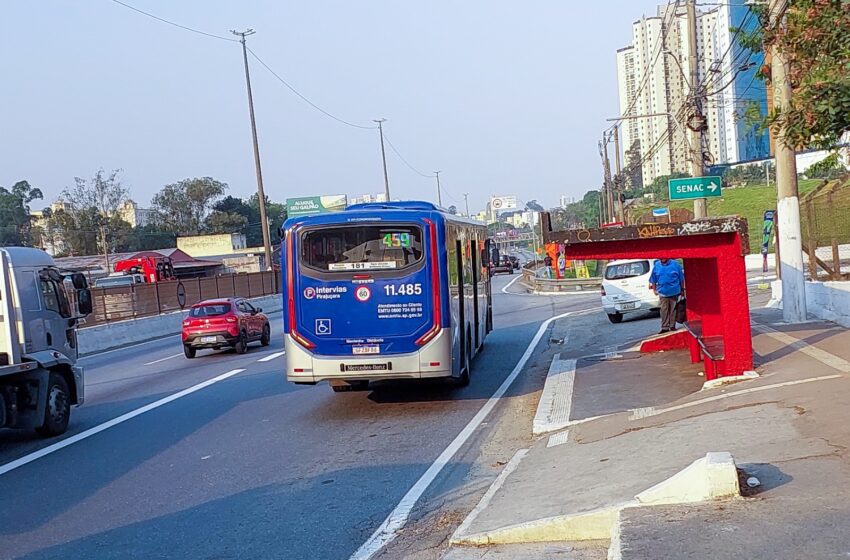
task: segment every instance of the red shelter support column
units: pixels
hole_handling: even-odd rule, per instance
[[[737,235],[733,243],[725,247],[717,259],[721,264],[722,276],[720,286],[720,299],[723,322],[723,335],[725,350],[725,358],[721,366],[720,375],[738,375],[753,369],[752,348],[752,339],[747,288],[745,259],[741,252],[741,240]]]

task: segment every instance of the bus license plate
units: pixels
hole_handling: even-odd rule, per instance
[[[380,345],[367,345],[365,346],[353,346],[352,349],[354,355],[380,354]]]
[[[345,365],[343,369],[347,372],[374,371],[384,371],[388,370],[387,364],[353,364],[349,365]]]

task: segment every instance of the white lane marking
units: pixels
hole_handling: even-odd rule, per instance
[[[775,330],[763,324],[754,324],[753,329],[762,333],[813,358],[832,368],[845,373],[850,373],[850,362],[840,357],[825,351],[780,331]]]
[[[503,293],[511,295],[514,295],[507,291],[510,286],[511,286],[521,278],[523,278],[521,274],[512,280],[501,289],[502,293]]]
[[[560,445],[568,443],[569,437],[569,431],[565,429],[565,431],[554,434],[549,437],[547,444],[547,448],[549,448]]]
[[[471,436],[498,403],[519,375],[551,323],[559,319],[591,310],[581,310],[561,314],[550,318],[543,322],[521,357],[509,375],[484,405],[410,489],[368,540],[351,556],[349,560],[368,560],[382,548],[396,537],[399,530],[404,527],[414,506],[442,470]]]
[[[666,408],[658,409],[652,407],[648,407],[632,410],[629,420],[638,420],[700,405],[733,397],[774,389],[821,381],[836,379],[846,377],[838,373],[833,375],[823,376],[768,385],[717,395],[678,405]]]
[[[461,538],[467,533],[470,526],[478,516],[489,504],[495,494],[502,486],[507,478],[518,466],[521,461],[529,451],[528,449],[520,449],[513,456],[488,489],[482,498],[457,529],[452,536],[450,542],[455,542]]]
[[[136,409],[58,442],[15,460],[0,466],[0,476],[29,463],[79,442],[106,430],[136,417],[186,396],[245,371],[245,369],[235,369],[225,373]]]
[[[577,360],[573,359],[561,360],[559,353],[552,360],[542,393],[533,422],[533,436],[549,432],[556,431],[567,426],[570,420]]]
[[[261,362],[268,362],[276,359],[281,357],[281,356],[285,355],[285,350],[280,352],[275,353],[260,359],[256,361]]]
[[[153,361],[144,364],[144,366],[148,366],[160,363],[177,357],[183,356],[183,353],[180,353],[170,356]]]

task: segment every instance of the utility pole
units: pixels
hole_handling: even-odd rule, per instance
[[[702,137],[704,120],[702,117],[699,88],[699,77],[697,43],[696,10],[695,0],[687,0],[688,52],[688,59],[690,78],[690,97],[691,111],[688,115],[688,145],[690,152],[690,170],[693,177],[705,176],[702,149],[703,141]],[[706,198],[694,199],[694,215],[697,219],[707,217]]]
[[[372,120],[378,124],[378,126],[380,137],[382,160],[383,164],[383,169],[385,184],[385,194],[386,202],[390,202],[390,194],[386,161],[384,141],[383,133],[382,128],[382,124],[387,120],[384,118]]]
[[[803,264],[801,226],[795,150],[787,141],[785,125],[781,125],[778,131],[775,150],[777,195],[777,251],[779,255],[782,290],[783,318],[787,323],[804,322],[807,318],[805,275]],[[791,108],[792,89],[788,73],[788,63],[779,45],[775,41],[771,48],[771,69],[774,98],[774,107],[781,113]],[[788,1],[769,0],[769,25],[776,30],[783,24],[784,10]]]
[[[441,191],[440,181],[439,177],[440,171],[434,171],[434,172],[436,179],[437,187],[438,201],[438,205],[442,208]]]
[[[619,139],[619,125],[615,125],[613,128],[614,146],[615,152],[615,182],[614,186],[615,190],[615,205],[618,221],[625,224],[625,217],[623,203],[621,196],[622,192],[621,161]]]
[[[466,217],[470,217],[469,206],[468,201],[469,193],[464,193],[465,204],[466,212]]]
[[[269,228],[269,224],[267,219],[266,206],[260,158],[253,100],[248,61],[247,52],[246,37],[255,33],[253,29],[248,29],[242,32],[231,30],[231,33],[239,37],[243,50],[243,56],[245,71],[253,146],[257,185],[258,203],[265,255],[265,263],[267,271],[272,269],[272,255]]]
[[[611,187],[610,162],[608,155],[607,144],[608,140],[607,135],[603,132],[603,138],[599,145],[600,147],[600,155],[602,159],[603,167],[603,187],[606,203],[606,223],[613,221],[614,216],[613,195]]]

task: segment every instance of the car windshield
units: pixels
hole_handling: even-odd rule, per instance
[[[211,317],[215,317],[227,314],[231,309],[230,304],[224,303],[218,303],[214,304],[204,304],[192,308],[189,316],[198,318]]]
[[[644,275],[649,272],[649,261],[637,261],[635,262],[621,263],[608,265],[605,271],[605,279],[610,280],[624,279],[636,277]]]

